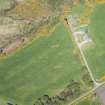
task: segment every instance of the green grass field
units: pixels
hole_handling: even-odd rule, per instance
[[[83,101],[76,105],[102,105],[99,103],[100,102],[96,100],[94,101],[87,99]]]
[[[77,104],[75,105],[101,105],[100,98],[97,96],[92,95],[82,100],[79,100],[81,101]]]
[[[73,55],[74,46],[70,38],[68,30],[65,28],[63,24],[60,24],[52,34],[52,35],[44,37],[32,42],[33,43],[15,54],[10,56],[6,59],[0,62],[0,105],[4,105],[5,103],[9,101],[10,102],[19,103],[19,105],[32,105],[33,102],[38,98],[45,94],[52,95],[54,95],[60,92],[67,85],[69,81],[73,79],[77,80],[80,79],[82,66],[79,59],[78,55]]]
[[[91,46],[93,47],[87,49],[85,52],[85,54],[86,54],[89,65],[91,68],[91,69],[93,72],[96,79],[100,79],[101,77],[105,76],[105,4],[100,4],[102,5],[96,5],[96,6],[91,17],[91,23],[89,27],[90,27],[90,35],[93,41],[94,45],[95,46]]]

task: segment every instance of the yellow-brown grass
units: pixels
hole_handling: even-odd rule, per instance
[[[49,15],[49,11],[46,7],[45,9],[41,4],[40,6],[40,0],[29,0],[31,1],[28,0],[27,1],[21,2],[12,10],[8,13],[10,14],[14,14],[18,17],[20,17],[26,19],[32,19],[38,17],[36,18]]]

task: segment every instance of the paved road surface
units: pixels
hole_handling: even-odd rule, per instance
[[[105,105],[105,85],[101,87],[96,90],[97,95],[99,96],[101,101],[102,105]]]

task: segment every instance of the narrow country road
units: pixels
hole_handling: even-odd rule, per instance
[[[96,82],[96,81],[89,66],[86,59],[82,49],[83,44],[82,46],[78,41],[78,39],[76,35],[74,34],[75,32],[73,25],[73,20],[71,25],[71,22],[68,17],[68,21],[69,27],[72,33],[74,39],[76,43],[78,48],[79,48],[81,55],[86,67],[87,67],[88,72],[93,82],[95,87],[99,86],[100,84]]]
[[[80,43],[79,41],[78,43],[78,38],[76,34],[74,33],[79,33],[74,30],[76,29],[75,24],[72,23],[74,22],[68,19],[70,18],[67,18],[67,20],[70,30],[72,33],[74,39],[77,46],[80,51],[80,53],[85,65],[87,68],[89,74],[94,84],[94,88],[89,91],[81,96],[70,103],[69,105],[73,105],[74,103],[79,101],[82,100],[82,99],[90,94],[95,91],[97,92],[97,90],[100,90],[100,86],[101,87],[105,84],[105,80],[103,83],[98,83],[95,79],[90,68],[88,64],[84,53],[83,50],[82,46],[88,42],[87,40],[84,41]],[[103,96],[103,94],[100,95]],[[78,32],[80,33],[82,32]],[[102,91],[103,91],[103,90],[102,89]]]

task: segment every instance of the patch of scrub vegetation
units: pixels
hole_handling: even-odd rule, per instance
[[[14,0],[0,0],[0,12],[6,10],[10,9],[14,4]]]
[[[48,36],[44,37],[32,42],[32,44],[28,46],[19,52],[15,54],[10,56],[6,59],[2,61],[1,60],[0,67],[0,94],[0,99],[6,101],[3,101],[6,104],[8,102],[20,104],[25,105],[32,105],[37,99],[37,98],[41,97],[46,94],[50,96],[54,96],[61,92],[69,82],[73,80],[78,81],[80,82],[82,74],[83,74],[84,70],[83,71],[83,66],[80,61],[78,55],[74,54],[73,52],[74,48],[74,44],[72,42],[71,38],[69,37],[69,33],[67,29],[65,28],[63,24],[60,24],[52,34]],[[70,99],[73,99],[79,95],[83,92],[87,91],[87,88],[84,87],[82,83],[78,83],[81,84],[79,88],[76,87],[75,89],[72,87],[73,90],[68,93],[72,92],[72,98]],[[62,100],[65,96],[69,95],[68,94],[67,90],[64,90],[60,96],[62,96]],[[70,88],[68,85],[68,89],[71,89],[71,85]],[[2,105],[2,101],[0,103]],[[79,91],[76,90],[80,89],[79,90]]]
[[[103,78],[101,77],[105,76],[105,63],[104,65],[105,59],[105,4],[99,4],[101,5],[96,5],[96,6],[92,14],[91,18],[91,22],[89,26],[90,28],[90,35],[94,43],[94,47],[93,45],[92,47],[85,50],[85,54],[87,58],[88,62],[89,65],[91,69],[94,74],[95,78],[98,79]]]

